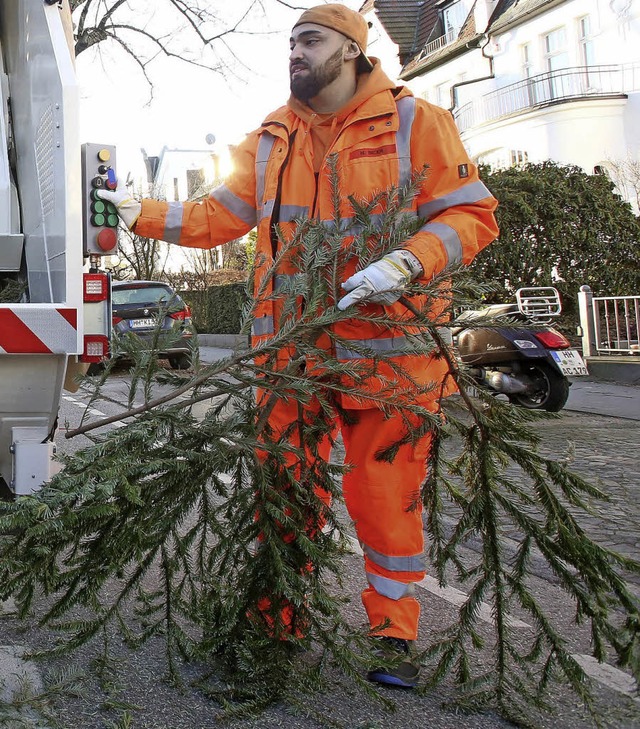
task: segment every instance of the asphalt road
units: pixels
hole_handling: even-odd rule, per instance
[[[20,624],[9,606],[0,621],[0,676],[5,680],[0,693],[0,727],[42,726],[90,729],[128,725],[136,729],[207,729],[218,726],[220,709],[188,684],[180,690],[165,683],[161,643],[153,643],[135,655],[123,648],[117,657],[120,671],[110,694],[101,686],[90,666],[95,654],[92,648],[83,648],[70,659],[34,663],[25,659],[23,652],[51,645],[52,633],[39,627],[34,618]],[[574,383],[567,407],[557,418],[539,423],[545,452],[570,462],[571,467],[605,489],[612,499],[584,523],[593,539],[640,560],[640,388],[581,380]],[[350,729],[406,729],[485,729],[511,726],[493,713],[460,715],[442,705],[452,696],[448,682],[426,695],[382,689],[381,693],[397,704],[392,713],[364,695],[341,674],[329,672],[330,691],[305,700],[304,709],[276,705],[256,719],[231,721],[227,726],[251,729],[277,727],[315,729],[333,722]],[[569,648],[592,677],[597,709],[603,726],[625,729],[640,728],[640,702],[633,695],[635,687],[629,676],[611,664],[598,665],[589,659],[590,637],[585,627],[572,627],[572,606],[542,561],[534,566],[532,589],[567,637]],[[53,669],[74,667],[86,675],[80,697],[51,694],[48,705],[54,719],[38,724],[3,723],[3,700],[11,702],[18,675],[24,675],[33,681],[36,695],[43,680],[46,686]],[[468,587],[452,581],[443,589],[429,576],[417,591],[422,607],[422,646],[432,633],[451,624]],[[560,687],[548,697],[553,707],[552,714],[538,719],[539,727],[570,729],[593,726],[585,710],[570,692]],[[363,579],[359,549],[354,541],[353,552],[344,559],[345,588],[350,618],[357,629],[365,623],[359,597]],[[86,405],[86,397],[81,392],[65,396],[60,423],[77,424]],[[117,412],[111,403],[96,403],[90,415],[97,418]],[[111,397],[125,391],[123,376],[116,376],[108,386]],[[200,356],[208,362],[229,352],[203,346]],[[516,626],[525,634],[532,629],[528,616],[515,614]],[[60,450],[73,450],[83,445],[81,437],[68,441],[59,438]],[[26,704],[22,717],[34,722],[43,715]],[[489,607],[480,608],[488,632],[493,624]],[[119,724],[126,706],[131,706],[132,724]],[[478,555],[470,543],[467,557],[471,560]],[[631,585],[640,595],[640,583]]]

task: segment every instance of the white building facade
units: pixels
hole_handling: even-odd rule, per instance
[[[147,169],[147,183],[150,190],[144,194],[149,194],[158,199],[163,199],[171,201],[198,199],[206,195],[219,177],[218,156],[210,149],[183,149],[169,148],[164,146],[158,157],[148,157],[143,150],[143,155]]]
[[[425,0],[416,3],[409,0],[374,0],[372,4],[381,23],[387,27],[392,5],[419,6],[424,29],[421,47],[403,48],[404,38],[391,22],[392,32],[400,39],[399,50],[403,66],[400,76],[417,95],[451,110],[472,159],[498,167],[549,160],[564,164],[576,164],[589,173],[609,173],[618,183],[622,194],[637,205],[637,189],[623,189],[631,183],[620,180],[620,170],[626,165],[640,171],[640,0]]]
[[[198,200],[206,197],[218,182],[228,166],[228,150],[224,150],[222,158],[214,149],[187,149],[171,148],[164,146],[158,156],[149,156],[143,148],[142,154],[146,169],[147,180],[140,185],[143,195],[162,200],[173,201]],[[215,269],[223,267],[223,247],[218,247],[203,252],[198,249],[182,249],[175,246],[168,246],[167,253],[168,268],[176,271],[183,267],[190,269],[197,267],[195,258],[205,259]]]

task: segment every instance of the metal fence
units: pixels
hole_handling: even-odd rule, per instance
[[[458,38],[461,29],[449,29],[447,33],[427,43],[421,51],[417,60],[420,60],[434,53],[444,47],[452,43]]]
[[[470,128],[529,109],[578,98],[618,96],[637,87],[638,68],[635,63],[630,65],[603,65],[574,67],[546,72],[506,86],[479,97],[460,107],[454,114],[458,128],[462,133]]]
[[[626,296],[594,297],[589,286],[582,286],[579,295],[580,321],[583,355],[588,356],[614,354],[621,355],[640,354],[640,296]]]

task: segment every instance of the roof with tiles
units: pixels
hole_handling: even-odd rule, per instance
[[[428,54],[428,59],[420,53],[410,60],[405,64],[402,73],[402,78],[410,78],[415,75],[418,70],[434,65],[438,65],[444,59],[450,58],[467,49],[472,41],[481,37],[481,33],[477,33],[474,15],[470,14],[463,25],[458,36],[455,40]],[[430,39],[435,39],[443,35],[443,29],[439,20]]]
[[[470,13],[457,38],[451,42],[425,53],[425,45],[445,35],[438,6],[443,3],[436,0],[365,0],[360,12],[374,11],[390,38],[399,46],[399,58],[403,65],[402,78],[409,78],[462,52],[475,40],[479,40],[484,32],[495,32],[524,20],[529,16],[537,14],[568,0],[499,0],[490,19],[488,28],[476,28],[473,11]]]
[[[489,31],[495,32],[506,26],[516,24],[528,16],[533,15],[545,10],[549,7],[561,4],[567,0],[500,0],[493,13],[489,25]]]
[[[437,39],[444,35],[441,17],[438,7],[438,0],[365,0],[360,12],[369,12],[373,9],[388,35],[398,46],[398,55],[404,67],[401,75],[404,79],[414,74],[418,67],[423,68],[425,63],[423,50],[428,43]],[[429,65],[433,62],[441,61],[461,51],[469,41],[478,36],[473,15],[471,12],[460,32],[458,38],[429,55]]]
[[[438,14],[434,0],[367,0],[367,9],[374,8],[377,16],[391,39],[399,46],[399,58],[403,64],[419,52],[429,38],[438,20]]]

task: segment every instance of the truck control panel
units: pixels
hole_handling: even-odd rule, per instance
[[[116,254],[118,249],[117,227],[118,223],[118,215],[114,205],[101,199],[97,194],[100,189],[115,190],[117,185],[115,168],[116,155],[114,146],[85,143],[81,148],[83,211],[83,247],[85,256],[103,256]]]

